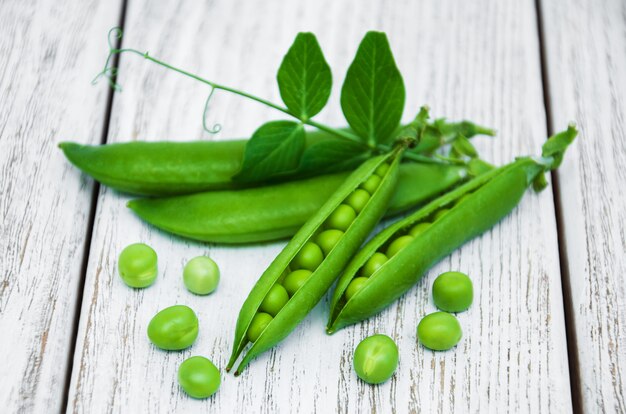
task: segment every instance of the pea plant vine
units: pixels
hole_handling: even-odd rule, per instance
[[[210,87],[203,115],[203,128],[211,134],[221,131],[219,123],[209,127],[206,122],[209,103],[216,90],[238,95],[274,109],[292,119],[267,122],[258,127],[246,144],[240,172],[232,178],[241,182],[265,181],[288,176],[304,176],[338,171],[353,168],[374,154],[389,150],[396,139],[413,138],[419,143],[405,154],[405,158],[418,162],[467,163],[478,159],[478,154],[469,139],[476,135],[495,135],[494,131],[468,121],[449,122],[444,118],[430,120],[427,106],[422,107],[413,121],[406,125],[400,124],[404,109],[406,93],[402,76],[396,64],[387,37],[384,33],[371,31],[366,33],[347,72],[341,91],[340,102],[343,114],[350,128],[338,129],[312,119],[326,106],[331,94],[333,74],[313,33],[299,33],[283,59],[277,73],[277,82],[283,106],[246,92],[209,80],[160,60],[145,52],[130,48],[119,48],[114,45],[124,36],[120,28],[112,28],[108,34],[109,52],[103,70],[94,78],[94,83],[104,76],[114,90],[122,90],[116,79],[118,70],[113,64],[113,56],[125,53],[134,54],[168,69],[196,80]],[[334,138],[307,144],[305,125],[325,132]],[[450,148],[444,155],[438,151],[441,147],[449,144]]]

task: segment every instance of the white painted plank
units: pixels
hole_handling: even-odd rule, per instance
[[[567,264],[571,289],[572,317],[579,369],[582,408],[587,412],[626,412],[626,278],[626,198],[624,194],[626,154],[626,2],[619,0],[588,1],[580,0],[569,2],[565,8],[560,1],[541,1],[549,85],[550,106],[553,122],[557,127],[574,120],[580,128],[580,136],[569,160],[558,173]]]
[[[104,126],[108,92],[104,86],[92,87],[89,82],[101,68],[101,48],[106,44],[105,32],[119,20],[121,1],[8,1],[0,4],[0,281],[0,412],[54,412],[62,409],[68,375],[78,292],[92,201],[92,183],[70,166],[56,146],[59,141],[75,139],[95,143],[100,140]]]
[[[325,299],[293,334],[280,345],[254,361],[240,379],[224,373],[221,391],[206,402],[188,399],[176,384],[176,367],[189,355],[205,355],[223,368],[229,355],[238,309],[255,281],[284,244],[278,243],[239,248],[197,244],[172,237],[144,225],[125,208],[126,197],[104,188],[100,193],[70,393],[70,410],[78,412],[168,412],[172,411],[245,412],[466,412],[544,411],[567,412],[571,409],[554,210],[550,191],[527,196],[518,210],[490,233],[469,244],[433,269],[419,286],[378,317],[329,337],[323,331],[328,305]],[[337,126],[343,123],[337,100],[343,76],[361,38],[368,28],[387,31],[408,89],[407,118],[412,117],[422,103],[430,103],[434,114],[471,118],[499,128],[499,139],[477,141],[487,158],[499,163],[511,160],[515,155],[538,152],[545,135],[535,9],[532,1],[481,2],[337,1],[300,2],[286,1],[247,2],[223,0],[200,5],[196,2],[163,3],[130,1],[124,47],[135,47],[219,81],[278,101],[274,77],[281,58],[299,30],[315,31],[334,71],[334,90],[329,108],[322,112],[322,119]],[[131,56],[122,57],[121,80],[125,91],[115,97],[109,141],[211,138],[202,132],[200,118],[207,89]],[[415,330],[420,317],[435,310],[428,295],[431,282],[438,272],[453,269],[466,270],[474,279],[477,294],[474,308],[459,316],[466,333],[462,344],[454,351],[436,354],[416,345]],[[145,333],[148,322],[159,309],[178,303],[194,307],[201,321],[201,334],[193,348],[182,352],[160,352],[150,345]],[[351,352],[362,338],[377,331],[391,335],[401,348],[401,364],[394,379],[374,388],[358,381],[351,367]],[[156,284],[143,292],[126,288],[116,274],[116,257],[125,245],[138,241],[148,242],[160,253],[160,276]],[[243,136],[267,119],[280,119],[279,114],[225,94],[218,94],[210,119],[223,123],[223,136]],[[198,254],[208,254],[218,262],[224,275],[218,291],[209,297],[196,297],[185,291],[181,278],[183,263]]]

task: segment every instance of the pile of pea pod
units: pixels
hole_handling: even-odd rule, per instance
[[[228,244],[255,243],[282,239],[292,236],[323,204],[348,176],[348,171],[269,183],[237,183],[231,179],[240,169],[247,139],[223,141],[159,142],[133,142],[91,146],[66,141],[59,145],[70,162],[102,184],[121,192],[148,197],[131,200],[128,205],[139,217],[152,225],[173,234],[201,241]],[[477,159],[467,164],[405,162],[400,167],[399,182],[385,215],[390,216],[407,211],[428,201],[489,168],[487,164]],[[307,146],[335,138],[323,131],[307,132]],[[443,143],[424,140],[414,151],[429,155]],[[482,128],[474,132],[489,134],[490,130]]]
[[[203,241],[226,243],[261,242],[293,236],[252,288],[239,313],[232,353],[227,366],[229,371],[249,346],[235,372],[239,375],[253,358],[280,342],[302,321],[338,279],[331,302],[327,332],[332,333],[345,326],[365,319],[381,311],[414,285],[431,266],[467,241],[489,229],[516,207],[529,185],[540,191],[546,184],[544,173],[558,167],[568,146],[578,134],[574,126],[547,140],[540,157],[523,157],[505,166],[493,168],[482,162],[465,164],[443,163],[404,163],[403,155],[414,142],[401,139],[388,153],[372,156],[353,171],[243,188],[230,179],[240,168],[245,141],[174,143],[133,143],[93,146],[65,143],[60,145],[68,160],[103,184],[121,191],[156,197],[131,200],[128,205],[142,219],[168,232]],[[388,227],[363,245],[379,221],[385,216],[407,211],[422,204],[419,209]],[[307,144],[329,138],[322,133],[309,134]]]

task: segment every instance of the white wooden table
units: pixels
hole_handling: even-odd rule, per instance
[[[285,412],[425,412],[626,412],[626,105],[626,4],[623,0],[383,1],[285,1],[3,0],[0,9],[0,412],[35,412]],[[217,138],[203,132],[200,121],[207,89],[134,56],[122,55],[119,79],[125,91],[113,94],[104,81],[93,87],[89,83],[105,62],[107,30],[117,24],[125,28],[124,47],[135,47],[216,80],[276,100],[275,72],[284,53],[299,30],[315,32],[333,69],[334,89],[330,106],[320,116],[328,124],[343,125],[337,91],[362,35],[370,28],[387,32],[407,87],[407,118],[425,102],[435,115],[472,119],[498,129],[498,138],[475,141],[485,158],[501,164],[520,154],[536,154],[547,135],[576,120],[581,134],[545,192],[527,195],[516,211],[491,231],[461,248],[430,271],[419,285],[381,315],[329,337],[323,331],[328,299],[324,300],[288,339],[253,362],[241,378],[225,374],[219,394],[203,402],[186,397],[176,383],[176,370],[183,358],[200,353],[225,367],[238,310],[253,283],[284,243],[272,243],[251,247],[226,247],[185,241],[142,224],[124,205],[128,197],[94,183],[66,161],[55,145],[63,139],[95,144],[134,140],[215,139],[249,135],[261,122],[279,117],[276,113],[227,94],[217,94],[210,117],[224,126]],[[435,310],[428,293],[434,276],[448,269],[460,269],[473,276],[476,291],[475,306],[459,316],[465,337],[455,350],[437,354],[416,345],[415,328],[422,315]],[[201,321],[200,337],[191,349],[175,353],[158,352],[146,339],[146,323],[160,309],[179,302],[195,308]],[[376,332],[391,335],[401,348],[401,363],[394,378],[375,388],[358,381],[351,367],[351,352],[361,339]],[[117,276],[116,259],[123,246],[140,240],[150,244],[159,252],[160,277],[150,290],[129,290]],[[219,292],[206,298],[190,295],[181,284],[182,263],[198,254],[208,254],[219,263],[223,275]]]

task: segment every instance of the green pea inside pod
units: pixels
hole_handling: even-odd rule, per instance
[[[473,286],[471,280],[465,273],[452,271],[443,273],[436,278],[432,288],[433,298],[435,306],[441,310],[448,312],[461,312],[467,310],[473,302]]]
[[[118,268],[120,276],[126,285],[135,288],[144,288],[149,286],[155,281],[157,274],[157,254],[151,247],[143,243],[135,243],[124,248],[120,254],[118,262]]]
[[[442,208],[435,213],[434,217],[434,221],[436,221],[440,219],[447,214],[450,210],[451,209],[446,208]]]
[[[289,295],[286,289],[282,285],[277,283],[278,284],[273,285],[267,295],[261,303],[259,310],[274,316],[282,309],[289,299]]]
[[[345,204],[340,204],[329,216],[326,223],[326,227],[330,229],[337,229],[345,232],[350,226],[355,219],[357,215],[356,210],[349,205]]]
[[[370,257],[361,270],[361,276],[365,277],[369,277],[373,275],[376,271],[386,263],[390,259],[386,255],[380,252],[376,252]]]
[[[198,320],[194,311],[190,308],[184,305],[176,305],[164,309],[157,313],[150,321],[147,332],[151,342],[158,347],[165,350],[181,350],[190,347],[194,342],[198,335]]]
[[[462,336],[462,329],[456,317],[450,313],[444,312],[434,312],[424,317],[417,326],[417,336],[420,342],[427,348],[438,351],[442,351],[450,349],[458,344]]]
[[[382,163],[376,170],[376,175],[377,175],[382,178],[388,171],[390,167],[391,166],[387,163]]]
[[[218,368],[207,358],[200,356],[194,356],[183,361],[178,370],[178,380],[180,385],[187,394],[192,397],[198,399],[202,399],[207,398],[214,394],[219,388],[221,383],[221,376]]]
[[[414,237],[418,237],[420,235],[427,229],[430,227],[431,223],[427,222],[423,222],[417,224],[410,229],[409,234],[410,235]]]
[[[324,259],[324,255],[320,247],[316,243],[312,242],[306,242],[302,247],[298,253],[297,253],[292,262],[292,268],[299,269],[304,269],[308,270],[313,271],[319,266]]]
[[[386,254],[389,258],[391,258],[408,245],[414,240],[414,237],[410,235],[404,235],[397,238],[390,243],[387,249]]]
[[[305,269],[299,269],[301,270],[296,270],[288,274],[283,281],[283,285],[290,297],[294,295],[306,282],[313,272]]]
[[[340,230],[334,229],[330,229],[322,232],[317,236],[316,241],[320,248],[322,249],[324,256],[327,256],[339,241],[344,234],[344,232]]]
[[[247,338],[250,342],[254,342],[258,339],[261,334],[274,318],[269,314],[264,312],[257,312],[254,316],[248,328],[247,334]]]
[[[398,349],[395,343],[390,337],[381,334],[377,334],[364,339],[359,344],[354,351],[353,365],[357,375],[360,379],[370,384],[379,384],[388,380],[394,373],[397,368],[399,360],[399,354]]]
[[[200,256],[192,259],[184,266],[183,277],[184,283],[188,290],[193,293],[199,295],[206,295],[212,293],[217,288],[220,278],[220,272],[216,263],[208,257],[204,256]]]
[[[368,282],[368,278],[364,277],[355,277],[348,286],[345,292],[345,294],[346,300],[350,300],[356,293],[362,289],[364,285]]]
[[[346,200],[346,203],[354,209],[356,213],[359,213],[366,205],[370,198],[370,193],[363,189],[357,189],[352,193],[351,193]]]
[[[361,188],[371,194],[375,192],[381,182],[381,177],[377,175],[371,175],[361,186]]]
[[[462,196],[456,201],[456,204],[458,204],[462,203],[468,199],[472,196],[472,193],[467,193]]]

